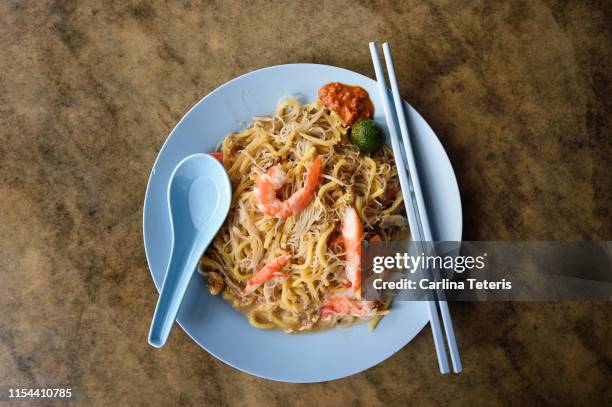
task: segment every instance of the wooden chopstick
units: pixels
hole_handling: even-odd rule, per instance
[[[401,188],[408,216],[410,227],[416,231],[421,228],[416,226],[419,222],[418,217],[411,193],[410,184],[407,174],[402,154],[396,127],[394,114],[387,89],[381,63],[376,46],[376,42],[371,42],[369,45],[378,86],[390,135],[391,142],[398,173]],[[444,341],[436,305],[434,301],[426,301],[434,342],[436,352],[441,373],[445,374],[450,372],[448,359],[445,348]]]
[[[395,109],[403,142],[405,155],[408,163],[409,181],[412,181],[412,188],[416,203],[416,209],[422,230],[422,236],[426,242],[432,242],[433,238],[426,209],[415,159],[403,106],[403,101],[401,97],[395,72],[391,51],[389,45],[385,42],[382,46],[395,106]],[[438,304],[441,313],[454,372],[457,373],[461,372],[462,367],[452,322],[447,302],[439,299]]]

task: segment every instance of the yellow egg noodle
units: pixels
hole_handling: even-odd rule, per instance
[[[383,240],[392,239],[391,232],[379,226],[384,216],[396,216],[403,208],[392,152],[386,147],[371,156],[361,154],[358,148],[348,141],[348,128],[335,113],[331,112],[320,102],[302,105],[296,99],[287,99],[280,104],[273,117],[256,117],[244,131],[227,135],[222,144],[223,163],[231,179],[233,190],[232,206],[226,222],[201,260],[199,271],[210,279],[211,274],[220,275],[223,298],[245,313],[253,326],[263,329],[279,328],[287,332],[294,332],[348,325],[361,318],[346,316],[323,316],[319,308],[326,295],[347,289],[347,281],[342,243],[338,241],[343,213],[347,206],[353,206],[363,222],[366,241],[376,235]],[[266,216],[258,208],[253,197],[256,178],[272,166],[280,165],[290,179],[278,192],[279,198],[288,197],[303,186],[305,175],[318,154],[322,160],[323,167],[313,201],[301,213],[285,218]],[[268,280],[248,296],[243,293],[246,283],[261,266],[284,252],[291,253],[291,260],[282,269],[288,278]],[[370,317],[372,330],[390,304],[380,304],[375,315]]]

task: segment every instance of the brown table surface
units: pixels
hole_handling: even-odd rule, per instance
[[[27,386],[73,385],[82,404],[143,405],[316,405],[553,404],[610,405],[612,398],[611,303],[463,303],[451,305],[465,369],[461,375],[440,376],[428,328],[395,356],[362,374],[329,383],[300,385],[273,382],[246,375],[216,360],[176,328],[165,348],[156,351],[147,344],[148,328],[157,297],[147,267],[141,234],[142,206],[147,179],[158,150],[177,121],[202,96],[233,77],[261,67],[292,62],[311,62],[335,65],[373,76],[367,42],[388,40],[392,45],[402,93],[432,125],[448,152],[459,181],[464,209],[465,240],[546,239],[611,239],[611,52],[610,7],[588,2],[523,1],[510,4],[498,2],[413,1],[293,2],[226,1],[198,2],[82,2],[4,0],[0,6],[0,385]]]

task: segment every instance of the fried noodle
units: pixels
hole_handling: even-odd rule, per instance
[[[343,256],[343,245],[337,241],[341,228],[342,214],[347,206],[353,206],[363,222],[366,240],[376,234],[384,240],[390,238],[376,228],[383,216],[401,211],[401,193],[389,198],[388,190],[400,190],[391,150],[386,147],[371,156],[360,154],[359,149],[348,141],[348,128],[335,113],[331,112],[320,102],[302,105],[295,99],[287,99],[279,105],[273,117],[255,117],[245,130],[228,135],[222,143],[223,163],[232,182],[233,196],[230,212],[222,228],[201,260],[200,271],[205,275],[212,271],[220,273],[225,283],[222,297],[247,314],[250,323],[257,328],[279,328],[287,332],[294,332],[349,325],[359,318],[348,316],[323,316],[319,308],[326,295],[346,289],[348,283]],[[290,179],[277,194],[282,201],[303,186],[306,172],[317,154],[322,158],[323,168],[314,200],[300,213],[283,219],[262,214],[255,203],[253,190],[258,176],[274,165],[280,165]],[[243,295],[247,280],[265,263],[285,252],[291,253],[291,261],[282,269],[288,278],[268,280],[249,295]],[[381,305],[372,321],[373,325],[388,311]]]

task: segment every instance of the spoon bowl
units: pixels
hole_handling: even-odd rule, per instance
[[[158,348],[164,345],[167,340],[189,282],[196,268],[200,258],[221,227],[229,211],[232,193],[230,180],[222,164],[209,154],[194,154],[183,159],[177,166],[172,174],[168,189],[168,203],[170,210],[173,235],[171,254],[153,319],[149,336],[149,344]]]

